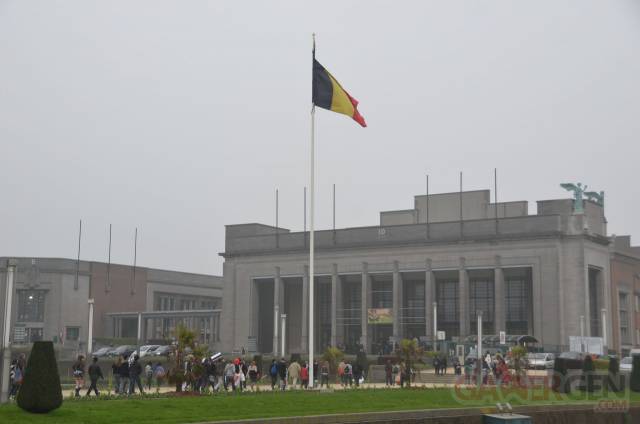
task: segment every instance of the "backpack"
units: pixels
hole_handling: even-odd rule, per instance
[[[272,376],[276,376],[278,372],[277,365],[277,364],[273,363],[270,369],[270,373]]]

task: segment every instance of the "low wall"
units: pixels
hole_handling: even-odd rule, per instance
[[[255,424],[270,423],[290,424],[294,423],[313,424],[363,423],[390,424],[407,423],[422,424],[482,424],[482,414],[487,413],[485,409],[475,408],[461,409],[450,409],[386,412],[333,415],[250,420],[240,420],[215,423]],[[632,406],[625,412],[596,412],[595,405],[567,405],[565,406],[535,406],[515,408],[515,412],[532,417],[532,424],[617,424],[640,423],[640,406]]]

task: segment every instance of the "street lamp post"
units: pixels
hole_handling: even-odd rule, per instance
[[[433,302],[433,345],[434,351],[437,351],[437,302]]]
[[[584,342],[585,322],[585,317],[584,315],[580,315],[580,348],[581,353],[584,352]]]
[[[94,307],[94,298],[88,299],[89,311],[88,331],[87,350],[87,356],[91,355],[93,348],[93,329]]]
[[[281,314],[281,352],[283,357],[285,356],[286,346],[286,324],[287,314]]]
[[[2,348],[3,352],[2,373],[2,383],[0,397],[0,403],[4,403],[8,402],[9,394],[9,380],[10,372],[11,352],[10,339],[13,296],[16,265],[14,260],[9,260],[7,264],[5,292],[5,302],[4,306],[5,312],[3,331]]]
[[[606,308],[601,308],[602,324],[603,346],[603,354],[608,354],[608,350],[607,329],[607,319]]]
[[[479,387],[482,383],[482,373],[483,365],[482,367],[483,362],[482,355],[482,311],[477,311],[477,338],[478,336],[477,345],[477,364],[476,366],[478,370],[478,380],[477,384]]]

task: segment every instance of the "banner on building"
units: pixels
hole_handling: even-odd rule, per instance
[[[379,324],[393,324],[393,314],[391,308],[368,308],[368,324],[376,325]]]
[[[604,341],[602,337],[590,337],[570,336],[569,339],[570,351],[575,352],[582,352],[592,354],[602,355],[604,350]]]

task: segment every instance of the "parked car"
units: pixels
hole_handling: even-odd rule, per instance
[[[162,345],[157,348],[153,351],[153,355],[156,356],[169,356],[174,351],[174,347],[170,345]]]
[[[140,347],[139,355],[141,358],[148,355],[153,355],[153,353],[156,349],[160,347],[160,345],[145,345]]]
[[[112,357],[123,356],[128,357],[136,350],[136,346],[126,345],[121,345],[112,350],[107,354]]]
[[[113,347],[106,346],[108,347],[103,347],[93,352],[92,353],[91,355],[98,358],[108,356],[108,353],[113,350]]]
[[[555,360],[555,355],[551,353],[528,353],[528,369],[538,369],[542,370],[549,369],[553,369]]]
[[[620,372],[626,372],[631,373],[632,369],[632,358],[630,355],[629,357],[625,357],[621,360],[619,368]]]
[[[562,352],[558,357],[566,360],[566,365],[567,369],[582,369],[584,359],[586,355],[580,352]]]

